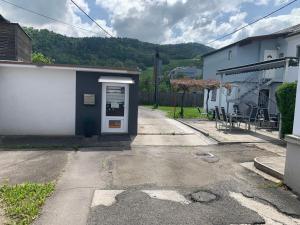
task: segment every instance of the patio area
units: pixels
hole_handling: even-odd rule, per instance
[[[236,144],[240,143],[247,144],[253,144],[260,148],[267,149],[265,150],[271,151],[281,156],[285,156],[286,142],[278,138],[278,131],[270,131],[262,129],[257,130],[254,133],[254,127],[251,127],[251,130],[245,129],[245,124],[242,123],[240,127],[236,127],[231,130],[217,129],[215,121],[208,121],[196,119],[180,119],[179,121],[192,128],[215,140],[220,144]]]

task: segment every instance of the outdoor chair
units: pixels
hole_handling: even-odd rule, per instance
[[[240,123],[243,122],[243,115],[240,110],[238,105],[234,104],[236,105],[233,105],[233,114],[231,115],[237,122],[239,127],[240,127]]]
[[[238,105],[234,104],[236,105],[233,105],[233,110],[234,114],[241,115],[241,113]]]
[[[262,117],[258,120],[260,128],[265,128],[274,129],[278,128],[278,116],[271,116],[269,113],[268,108],[262,108],[261,111]]]
[[[227,124],[228,126],[229,124],[230,132],[235,123],[238,123],[238,121],[234,115],[227,114],[224,107],[221,107],[221,111],[223,120],[223,123],[226,124],[226,129],[228,128]]]
[[[243,118],[243,122],[245,122],[245,126],[247,127],[248,125],[248,130],[252,129],[251,128],[251,125],[254,125],[255,131],[256,133],[257,124],[258,108],[257,106],[252,106],[251,109],[249,116],[247,116]]]
[[[224,120],[221,119],[220,110],[219,112],[219,107],[217,106],[215,106],[215,114],[216,128],[219,130],[221,126],[224,126],[226,130],[227,128],[227,123],[224,123]]]

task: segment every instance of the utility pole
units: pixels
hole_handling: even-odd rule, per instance
[[[159,51],[157,47],[156,50],[154,60],[154,69],[153,73],[154,77],[154,108],[157,108],[158,106],[158,92],[159,78],[161,75],[162,60],[160,58]]]

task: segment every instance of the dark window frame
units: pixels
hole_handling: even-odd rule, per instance
[[[229,50],[228,52],[228,56],[227,57],[229,61],[232,59],[232,50]]]
[[[300,45],[297,45],[296,48],[296,57],[300,58]]]

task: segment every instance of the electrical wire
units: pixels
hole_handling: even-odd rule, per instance
[[[207,43],[207,45],[208,45],[224,38],[230,36],[235,33],[241,30],[258,22],[264,19],[277,12],[281,10],[298,1],[299,0],[294,0],[290,2],[275,10],[258,19],[251,22],[246,25],[243,26],[229,33],[214,40]]]
[[[93,22],[107,35],[110,37],[115,37],[106,30],[90,16],[89,17],[88,13],[85,12],[75,1],[71,0],[70,1],[82,12]]]
[[[63,21],[59,20],[53,18],[38,12],[32,10],[18,5],[13,3],[6,0],[0,0],[1,1],[8,4],[13,6],[15,7],[31,13],[45,18],[62,24],[78,29],[88,32],[93,33],[99,35],[100,33],[92,31],[93,30],[89,30],[79,26],[73,25]]]

